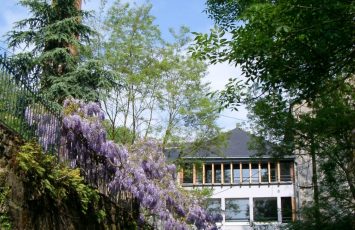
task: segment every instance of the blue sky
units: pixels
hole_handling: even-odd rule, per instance
[[[207,31],[214,23],[208,18],[206,14],[202,12],[205,8],[205,4],[203,0],[153,0],[151,2],[153,6],[152,10],[152,14],[156,16],[156,22],[160,27],[163,35],[168,34],[168,29],[172,27],[178,29],[182,25],[188,26],[192,31]]]
[[[213,27],[213,23],[203,11],[205,8],[205,0],[151,0],[152,5],[152,9],[151,13],[156,17],[155,24],[159,25],[162,35],[164,39],[169,39],[169,28],[173,28],[177,30],[183,25],[189,27],[191,31],[198,32],[208,32],[211,27]],[[6,47],[3,35],[12,28],[14,22],[19,20],[28,16],[29,12],[24,8],[19,6],[16,0],[0,0],[0,47]],[[211,83],[211,88],[214,90],[219,90],[223,88],[229,78],[240,76],[240,69],[232,67],[226,63],[208,66],[208,74],[205,81]],[[232,129],[236,127],[236,123],[240,124],[242,122],[247,120],[247,111],[242,107],[239,112],[223,111],[218,121],[219,126],[226,130]],[[98,9],[100,0],[84,0],[83,9],[92,10]],[[137,0],[138,4],[142,2],[147,2],[144,0]],[[114,1],[108,0],[108,5]],[[124,0],[127,2],[134,2],[132,1]]]

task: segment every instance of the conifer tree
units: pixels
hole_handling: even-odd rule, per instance
[[[13,49],[20,49],[21,51],[9,59],[6,64],[12,71],[16,78],[23,80],[34,86],[44,93],[48,98],[61,104],[66,97],[71,96],[88,100],[93,100],[97,99],[97,95],[96,90],[99,84],[98,69],[94,62],[84,61],[84,57],[78,53],[89,41],[89,36],[93,33],[92,29],[83,23],[83,19],[89,16],[89,14],[81,10],[81,0],[21,0],[19,4],[28,8],[31,16],[29,18],[19,21],[15,24],[14,29],[7,34],[8,46]]]

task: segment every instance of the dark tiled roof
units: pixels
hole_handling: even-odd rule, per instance
[[[234,129],[229,132],[229,136],[227,139],[227,147],[222,150],[224,154],[225,157],[249,157],[253,156],[257,153],[253,150],[249,150],[249,144],[248,144],[250,140],[250,134],[238,128]]]
[[[250,138],[251,138],[250,134],[243,130],[238,128],[228,131],[226,138],[226,145],[222,146],[218,149],[214,147],[207,149],[196,151],[198,152],[190,156],[184,154],[186,158],[248,158],[256,155],[256,151],[248,149]],[[171,149],[166,152],[166,156],[170,159],[175,159],[179,157],[179,149]]]
[[[228,132],[226,138],[226,145],[222,146],[218,149],[214,148],[207,150],[198,151],[196,155],[198,157],[205,157],[210,158],[208,157],[217,158],[248,158],[253,156],[257,153],[253,150],[249,150],[249,142],[251,137],[250,134],[243,130],[238,128],[237,128]]]

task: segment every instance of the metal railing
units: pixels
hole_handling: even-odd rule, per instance
[[[86,182],[92,186],[97,188],[99,192],[109,198],[121,207],[124,213],[132,213],[140,209],[135,208],[135,201],[130,193],[122,191],[117,194],[109,194],[109,189],[108,184],[113,175],[107,175],[102,171],[105,166],[105,159],[99,154],[89,148],[87,142],[84,138],[80,138],[80,143],[86,151],[85,160],[80,159],[83,155],[76,152],[75,148],[63,137],[61,132],[62,124],[62,116],[61,109],[57,105],[50,101],[42,94],[38,84],[26,80],[26,76],[20,76],[12,70],[5,55],[0,53],[0,123],[8,129],[17,134],[25,140],[31,140],[35,139],[42,147],[45,153],[51,153],[57,155],[59,161],[65,163],[74,168],[80,168],[81,174]]]
[[[94,151],[89,148],[87,142],[84,137],[79,137],[81,149],[85,149],[86,154],[84,154],[87,159],[82,160],[83,154],[78,153],[72,144],[62,137],[61,129],[62,127],[62,119],[61,108],[57,107],[41,93],[38,82],[39,81],[27,80],[31,77],[25,76],[20,76],[12,70],[7,57],[0,53],[0,122],[9,129],[21,136],[25,140],[30,140],[35,139],[42,147],[44,152],[56,154],[60,162],[65,162],[72,167],[79,167],[83,176],[87,182],[96,187],[100,188],[105,195],[107,188],[108,178],[104,181],[103,174],[99,172],[104,168],[105,159]]]
[[[62,118],[61,109],[43,95],[39,87],[38,81],[28,80],[32,76],[20,76],[16,71],[11,69],[12,68],[8,61],[12,57],[7,57],[3,54],[0,54],[0,123],[20,136],[25,140],[31,140],[35,139],[42,147],[45,153],[51,153],[57,155],[59,161],[65,162],[70,166],[74,168],[80,168],[85,181],[98,188],[103,194],[107,194],[109,178],[113,175],[105,175],[101,172],[105,166],[105,159],[99,154],[89,148],[86,140],[82,137],[77,137],[80,141],[81,149],[85,150],[85,154],[78,153],[72,144],[62,137],[61,129],[62,127]],[[87,159],[81,159],[84,154]]]
[[[56,108],[54,104],[47,100],[45,96],[41,94],[37,84],[32,84],[28,81],[26,82],[23,77],[18,77],[9,67],[7,54],[0,54],[0,122],[9,129],[15,132],[26,140],[36,139],[42,146],[46,152],[55,153],[59,152],[60,137],[61,115],[60,111]]]

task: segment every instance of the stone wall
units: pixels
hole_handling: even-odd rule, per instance
[[[17,135],[5,126],[0,123],[0,172],[1,174],[0,187],[3,188],[1,192],[8,190],[8,192],[5,198],[6,199],[3,207],[2,214],[8,216],[12,224],[12,229],[28,229],[25,223],[29,223],[29,212],[23,208],[24,196],[24,187],[17,176],[16,176],[11,168],[14,162],[13,156],[18,152],[19,148],[23,143],[22,139]]]
[[[31,191],[31,188],[25,188],[23,181],[14,168],[15,162],[15,156],[23,142],[20,137],[12,132],[5,126],[0,123],[0,188],[6,188],[8,191],[4,205],[0,205],[0,215],[6,215],[11,223],[11,229],[26,230],[48,229],[52,230],[91,229],[114,229],[152,229],[148,226],[143,226],[137,227],[135,221],[138,216],[126,211],[131,207],[124,207],[132,204],[116,203],[112,202],[108,197],[100,194],[99,205],[101,207],[89,208],[86,214],[82,213],[80,203],[76,198],[64,200],[60,205],[53,205],[54,201],[47,195],[41,196],[41,200],[32,200],[28,191]],[[105,219],[99,222],[95,210],[102,209],[106,214]],[[6,229],[0,224],[0,229]]]
[[[312,204],[313,202],[313,196],[312,173],[312,167],[311,156],[302,150],[297,150],[295,153],[296,157],[295,160],[296,166],[295,171],[296,169],[296,185],[297,209],[299,210],[304,207],[306,207]],[[299,212],[298,218],[302,218]]]

